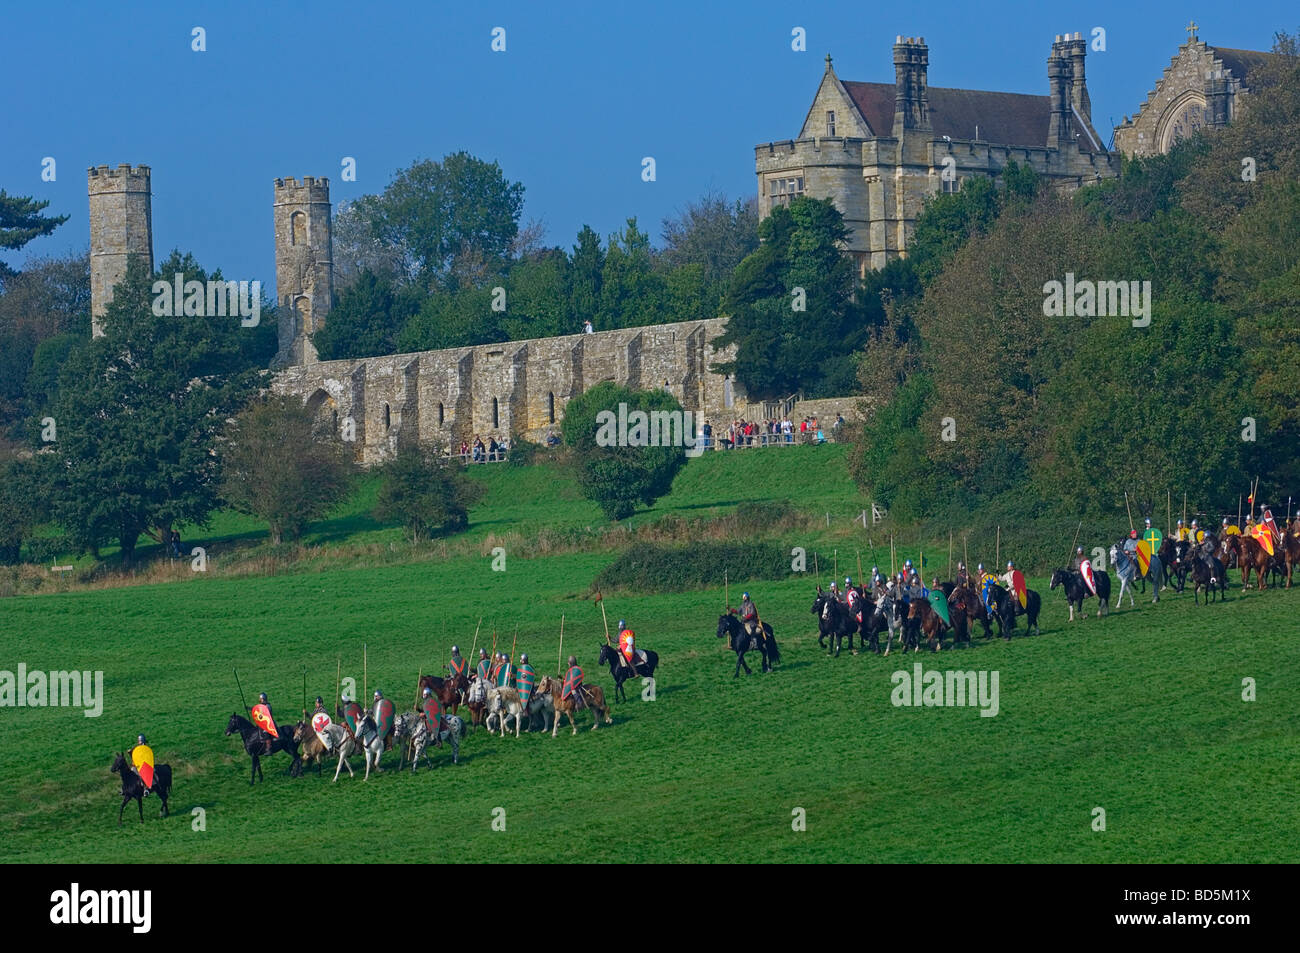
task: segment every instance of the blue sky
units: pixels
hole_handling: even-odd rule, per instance
[[[1294,2],[1191,6],[1174,2],[925,4],[706,2],[506,3],[101,3],[5,3],[0,26],[10,79],[0,134],[0,188],[51,200],[50,212],[72,216],[56,233],[2,259],[19,268],[27,257],[80,250],[88,246],[86,167],[125,162],[152,166],[155,257],[179,247],[231,278],[274,282],[271,198],[275,176],[328,175],[334,203],[384,188],[397,168],[462,149],[501,164],[507,176],[526,185],[524,218],[543,221],[547,243],[570,247],[584,222],[606,236],[633,215],[657,242],[662,220],[709,190],[737,197],[754,193],[753,146],[796,135],[830,52],[842,80],[893,81],[891,46],[896,34],[924,36],[930,48],[930,85],[1047,94],[1046,60],[1054,34],[1105,28],[1107,51],[1089,53],[1087,64],[1094,122],[1103,135],[1139,106],[1181,43],[1190,17],[1210,45],[1268,50],[1274,31],[1300,27]],[[656,158],[657,182],[641,181],[641,157]],[[48,155],[57,161],[57,181],[41,181],[41,161]],[[357,159],[357,182],[340,180],[344,156]],[[806,29],[808,52],[791,51],[792,28]],[[191,51],[191,29],[205,28],[207,52]],[[491,51],[492,29],[506,28],[506,52]]]

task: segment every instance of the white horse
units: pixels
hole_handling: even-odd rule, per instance
[[[485,719],[488,730],[491,731],[491,720],[494,716],[498,722],[501,736],[504,737],[506,721],[513,718],[515,723],[515,735],[519,737],[520,725],[525,708],[517,689],[509,687],[494,687],[489,689]]]
[[[395,743],[409,736],[411,741],[412,771],[414,774],[422,755],[431,769],[434,765],[427,753],[428,746],[433,740],[421,713],[412,711],[399,714],[395,720],[394,737]],[[456,715],[443,714],[445,727],[439,732],[439,740],[451,742],[454,765],[458,763],[459,742],[465,731],[464,721]],[[406,750],[404,745],[401,749],[401,760],[399,764],[399,771],[404,766]]]
[[[336,748],[339,752],[339,761],[334,779],[336,782],[343,766],[347,766],[351,777],[355,776],[347,757],[361,752],[365,760],[366,772],[364,780],[368,780],[372,764],[377,772],[382,770],[379,766],[379,761],[383,748],[383,739],[375,723],[369,714],[364,714],[359,721],[356,734],[349,734],[344,726],[336,724],[329,725],[325,730],[330,739],[332,751]]]
[[[539,685],[530,696],[528,703],[528,712],[530,719],[530,730],[534,718],[539,714],[541,715],[543,732],[550,730],[555,717],[552,693],[542,691]]]

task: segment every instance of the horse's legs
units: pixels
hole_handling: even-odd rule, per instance
[[[137,804],[141,823],[143,823],[143,813],[142,808],[143,794],[136,796]]]
[[[124,794],[121,806],[119,812],[119,827],[121,827],[123,823],[123,814],[125,806],[129,801],[131,799],[129,795]]]
[[[254,753],[251,757],[250,782],[250,786],[254,785],[259,766],[259,757]]]

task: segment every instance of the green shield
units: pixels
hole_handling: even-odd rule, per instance
[[[936,612],[947,625],[951,625],[948,602],[946,597],[942,590],[931,590],[929,598],[932,606]]]

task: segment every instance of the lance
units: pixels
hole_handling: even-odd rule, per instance
[[[1171,506],[1171,490],[1167,487],[1167,512],[1166,533],[1168,533],[1172,525]]]
[[[363,691],[362,695],[368,699],[368,645],[363,642]]]
[[[305,714],[306,710],[307,688],[307,670],[305,666],[303,668],[303,709]]]
[[[251,719],[251,712],[246,703],[246,700],[242,691],[242,685],[239,680],[237,669],[233,669],[239,692],[241,697],[241,702],[245,708]]]
[[[729,577],[728,572],[724,569],[724,609],[728,610],[730,609],[729,598]]]
[[[814,552],[815,570],[815,575],[818,581],[818,585],[820,585],[819,557],[819,552],[815,550]]]
[[[895,543],[893,534],[891,534],[891,578],[893,577],[896,571]]]
[[[1239,501],[1237,522],[1236,526],[1240,527],[1241,523],[1242,501],[1242,497],[1239,493]]]
[[[559,652],[557,656],[557,672],[562,671],[562,660],[563,656],[562,652],[564,623],[564,615],[562,612],[559,643]]]
[[[481,627],[482,617],[479,618],[476,628],[471,649],[471,662],[473,659],[480,628]]]
[[[418,669],[416,692],[414,706],[414,710],[419,711],[419,703],[421,695],[420,687],[420,683],[422,680],[422,668]],[[409,749],[409,741],[408,743],[408,751]]]
[[[838,552],[836,548],[833,551],[833,579],[838,580],[838,560],[837,556]]]
[[[512,644],[512,649],[509,658],[512,665],[514,664],[515,652],[517,645],[518,624],[517,623]]]
[[[494,626],[489,671],[489,675],[491,675],[493,666],[496,664],[496,653],[497,633]]]
[[[1127,492],[1125,490],[1125,496],[1126,510],[1130,524],[1131,531],[1136,531],[1134,526],[1131,515],[1131,509],[1129,505],[1129,501],[1127,496]]]
[[[1187,495],[1185,490],[1184,495],[1183,517],[1184,527],[1186,527],[1187,513]]]
[[[857,552],[857,570],[859,578],[859,585],[862,585],[863,575],[860,553],[860,549]],[[1288,508],[1289,510],[1289,503]]]
[[[969,577],[968,535],[968,533],[964,536],[963,547],[963,551],[964,557],[963,561],[966,567],[966,571]]]
[[[948,575],[950,579],[953,578],[952,567],[953,543],[953,533],[950,527],[950,542],[948,554]]]
[[[1080,520],[1078,527],[1076,530],[1076,535],[1070,549],[1070,553],[1067,557],[1067,566],[1073,555],[1077,546],[1077,540],[1081,529],[1082,521]]]
[[[602,598],[598,592],[598,599],[601,609],[607,645],[612,645],[610,639],[607,618]]]
[[[336,659],[336,690],[334,698],[336,706],[340,705],[341,698],[340,694],[341,688],[341,657]]]
[[[995,567],[1001,567],[1000,556],[1000,525],[998,523],[996,535],[995,560]]]

